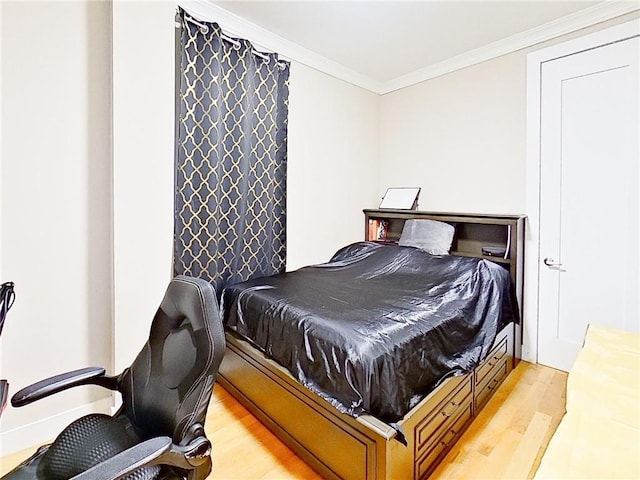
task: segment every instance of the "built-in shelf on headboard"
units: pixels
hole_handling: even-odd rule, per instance
[[[455,226],[455,234],[450,254],[455,255],[482,258],[498,263],[508,269],[513,280],[521,314],[522,312],[523,276],[525,215],[499,215],[433,212],[405,210],[391,210],[365,209],[365,240],[392,244],[396,244],[400,238],[404,224],[407,219],[428,219],[442,221]],[[483,255],[482,251],[483,247],[497,247],[505,251],[504,256],[493,256]]]

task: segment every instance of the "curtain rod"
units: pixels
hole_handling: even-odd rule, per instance
[[[207,34],[209,30],[209,26],[197,20],[190,16],[185,12],[184,19],[195,25],[199,27],[202,34]],[[221,32],[220,37],[225,41],[231,44],[237,49],[241,48],[241,43],[234,39]],[[255,48],[251,48],[251,53],[269,63],[271,59],[267,54],[257,51]],[[276,62],[280,68],[286,68],[286,64],[281,62]]]

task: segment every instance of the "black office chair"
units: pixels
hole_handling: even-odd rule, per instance
[[[101,480],[125,478],[130,480],[177,479],[204,480],[211,470],[211,445],[204,432],[205,417],[219,366],[225,349],[225,340],[214,289],[208,282],[184,276],[179,276],[172,280],[152,323],[149,339],[131,366],[117,377],[106,376],[103,368],[88,368],[56,376],[21,390],[12,397],[12,405],[19,407],[74,386],[92,384],[120,391],[123,398],[123,405],[113,417],[101,414],[87,415],[69,425],[52,444],[42,448],[2,479],[55,479]]]
[[[14,282],[5,282],[0,285],[0,335],[2,331],[7,313],[12,306],[15,300],[14,286]],[[9,382],[5,379],[0,379],[0,416],[6,405],[9,388]]]

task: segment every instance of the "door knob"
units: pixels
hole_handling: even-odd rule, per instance
[[[543,260],[543,261],[546,266],[553,270],[556,270],[564,272],[565,270],[561,268],[562,264],[562,263],[557,262],[552,258],[548,257]]]

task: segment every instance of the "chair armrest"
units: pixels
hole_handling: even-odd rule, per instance
[[[57,375],[33,384],[18,391],[11,399],[11,404],[15,407],[20,407],[67,389],[77,386],[92,384],[101,386],[113,390],[117,389],[117,382],[116,378],[105,376],[105,369],[100,367],[89,367]]]
[[[172,440],[168,437],[155,437],[132,447],[89,469],[71,478],[71,480],[117,480],[122,478],[140,468],[157,463],[155,460],[159,459],[163,454],[169,450],[172,445]]]
[[[6,406],[7,398],[8,397],[9,385],[7,381],[3,379],[1,380],[0,381],[0,415]]]

